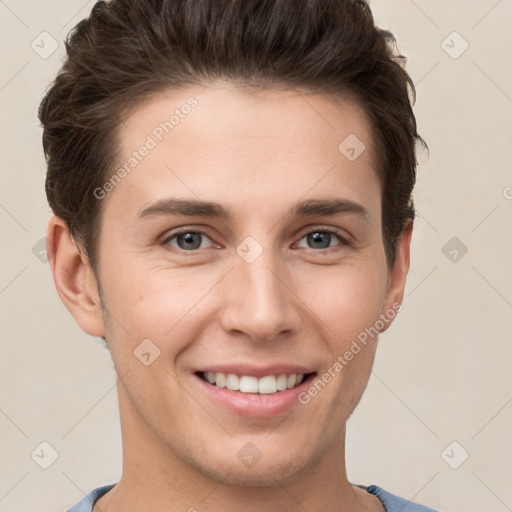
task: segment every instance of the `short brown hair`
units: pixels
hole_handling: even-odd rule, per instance
[[[397,238],[414,214],[412,192],[416,177],[416,142],[426,145],[418,134],[411,103],[415,100],[415,87],[403,65],[403,57],[397,54],[394,35],[376,27],[367,1],[358,0],[113,0],[95,3],[89,18],[81,21],[69,34],[66,43],[67,57],[58,75],[40,105],[39,118],[43,126],[43,146],[47,162],[46,194],[53,212],[66,222],[74,238],[85,249],[94,270],[96,266],[98,236],[101,224],[101,202],[93,193],[113,172],[119,146],[117,136],[122,118],[132,107],[162,91],[207,83],[218,78],[227,79],[243,87],[266,89],[298,87],[318,93],[348,94],[356,98],[371,122],[379,159],[377,172],[383,186],[382,209],[383,240],[388,266],[394,261]]]

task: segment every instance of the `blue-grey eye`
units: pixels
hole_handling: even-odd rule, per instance
[[[204,233],[192,231],[182,231],[184,232],[174,234],[166,239],[165,243],[177,247],[182,250],[187,251],[191,251],[199,249],[205,247],[201,247],[201,243],[203,242],[203,237],[209,239]],[[176,239],[176,243],[171,242]]]
[[[321,230],[311,232],[304,236],[301,240],[306,239],[307,247],[315,249],[326,249],[332,247],[331,243],[333,240],[333,236],[339,240],[337,241],[341,241],[341,238],[335,233],[329,231]]]

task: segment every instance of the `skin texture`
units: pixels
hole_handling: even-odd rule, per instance
[[[123,442],[123,473],[120,482],[95,504],[94,511],[183,511],[194,507],[199,511],[384,511],[380,500],[348,483],[345,467],[345,425],[368,383],[377,342],[376,336],[306,405],[297,403],[284,413],[265,418],[245,418],[213,403],[200,386],[193,372],[206,365],[241,362],[302,364],[322,375],[365,329],[402,300],[408,267],[412,222],[400,237],[393,268],[386,267],[381,221],[381,190],[369,124],[362,110],[351,100],[290,90],[246,94],[228,83],[216,82],[208,86],[164,93],[130,111],[120,132],[121,166],[163,120],[193,96],[199,104],[102,199],[102,222],[98,258],[102,297],[86,256],[77,250],[62,220],[54,216],[48,225],[49,259],[59,295],[82,329],[93,336],[106,337],[116,370]],[[155,201],[170,197],[217,202],[233,212],[232,220],[200,216],[156,215],[137,220],[137,214]],[[294,217],[287,212],[298,201],[335,198],[350,200],[367,208],[366,218],[350,213]],[[337,148],[349,134],[356,134],[367,148],[355,161],[349,161]],[[177,237],[169,239],[177,228],[204,233],[196,250],[179,248]],[[133,352],[147,338],[161,351],[159,357],[146,367]],[[249,235],[258,242],[263,252],[250,264],[235,251]],[[253,467],[245,467],[236,455],[248,441],[254,444],[263,456]],[[337,229],[346,242],[334,235],[318,248],[307,235],[323,228]]]

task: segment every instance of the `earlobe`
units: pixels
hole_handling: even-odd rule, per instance
[[[80,252],[75,243],[66,224],[61,218],[53,216],[48,223],[47,234],[47,254],[57,291],[62,301],[82,329],[91,336],[104,337],[104,329],[102,312],[96,279],[88,260],[87,256]]]
[[[385,303],[384,314],[393,310],[395,311],[392,316],[393,319],[399,305],[402,304],[406,280],[410,265],[410,247],[414,222],[410,220],[405,228],[399,236],[397,243],[394,263],[389,273],[387,290],[386,294]],[[385,326],[380,332],[384,332],[392,322],[387,322]]]

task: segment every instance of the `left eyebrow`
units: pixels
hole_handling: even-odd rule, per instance
[[[172,198],[167,198],[156,201],[145,208],[137,215],[138,220],[156,216],[167,215],[201,216],[226,220],[231,220],[234,216],[232,212],[219,203],[196,200]],[[326,216],[338,214],[350,214],[358,216],[364,220],[368,220],[368,210],[362,205],[356,202],[346,199],[336,199],[323,199],[309,200],[298,203],[291,207],[287,215],[292,217],[319,216]]]
[[[354,214],[365,220],[368,220],[369,211],[362,205],[353,201],[345,199],[333,199],[329,200],[310,200],[299,203],[290,209],[289,215],[301,217],[304,216],[310,216],[314,215],[325,216],[337,214]]]

